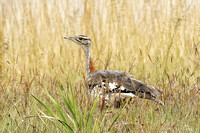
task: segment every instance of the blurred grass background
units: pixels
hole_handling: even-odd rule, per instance
[[[0,7],[0,99],[0,131],[5,132],[54,132],[58,131],[57,127],[51,122],[44,120],[45,122],[40,121],[39,114],[35,109],[35,101],[30,97],[30,93],[36,96],[43,101],[48,101],[43,88],[47,88],[50,94],[59,102],[60,96],[57,81],[61,82],[67,89],[69,85],[69,80],[71,80],[80,107],[84,107],[87,100],[85,92],[84,79],[86,75],[85,60],[85,55],[81,48],[69,41],[63,39],[63,36],[72,36],[81,34],[89,36],[92,41],[92,56],[98,69],[114,69],[128,72],[136,78],[157,88],[165,93],[161,99],[166,103],[165,107],[161,107],[154,103],[144,100],[139,100],[128,108],[118,121],[132,123],[129,126],[118,123],[111,131],[160,132],[200,132],[199,122],[200,116],[199,112],[200,100],[200,11],[200,1],[184,0],[171,0],[167,1],[153,0],[102,1],[82,0],[73,1],[71,0],[37,0],[33,1],[29,0],[24,1],[20,0],[16,1],[12,0],[0,0]],[[109,116],[105,127],[113,117]],[[119,109],[112,109],[115,114]],[[98,108],[95,113],[99,113]],[[28,119],[29,116],[35,116]]]

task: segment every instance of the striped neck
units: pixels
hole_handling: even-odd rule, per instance
[[[87,74],[89,77],[90,71],[90,48],[88,49],[84,49],[86,56],[86,66]]]
[[[88,77],[89,75],[90,74],[97,70],[94,65],[94,64],[91,58],[91,53],[90,46],[88,47],[82,47],[86,55],[86,67]]]

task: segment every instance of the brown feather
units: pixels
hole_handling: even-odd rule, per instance
[[[96,71],[97,71],[96,67],[95,67],[92,59],[90,58],[89,68],[90,70],[90,74]]]

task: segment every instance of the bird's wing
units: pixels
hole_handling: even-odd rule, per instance
[[[144,98],[154,100],[160,95],[163,93],[153,87],[141,82],[142,81],[137,80],[130,75],[122,71],[114,70],[100,70],[92,73],[88,76],[88,84],[90,88],[93,88],[97,86],[102,86],[102,85],[106,86],[107,83],[111,92],[116,92],[120,91],[122,93],[131,93],[141,98]]]

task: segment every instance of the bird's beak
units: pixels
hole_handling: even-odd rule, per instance
[[[63,38],[66,39],[76,42],[75,38],[74,37],[70,37],[67,36]]]
[[[72,41],[76,43],[78,43],[76,39],[74,38],[76,37],[70,37],[66,36],[66,37],[63,38],[66,39],[67,39]]]
[[[63,38],[66,39],[70,39],[70,41],[72,37],[70,37],[66,36],[66,37]]]

